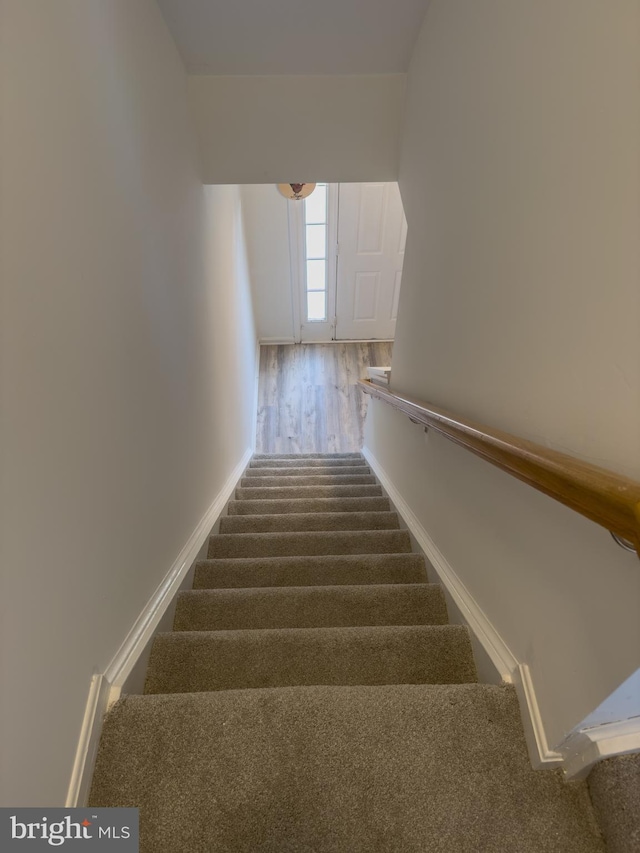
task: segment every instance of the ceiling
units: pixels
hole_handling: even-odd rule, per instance
[[[413,46],[429,0],[157,0],[189,73],[215,75],[325,74],[364,74],[406,72]]]

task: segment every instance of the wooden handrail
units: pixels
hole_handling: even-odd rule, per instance
[[[578,459],[515,436],[454,415],[448,412],[365,380],[360,380],[357,385],[366,393],[389,404],[410,418],[413,422],[435,430],[461,446],[602,526],[618,536],[631,542],[640,557],[640,483]]]

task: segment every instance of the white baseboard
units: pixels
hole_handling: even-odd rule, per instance
[[[370,344],[374,343],[393,342],[393,339],[341,339],[319,340],[315,341],[311,340],[299,341],[292,337],[264,337],[259,339],[259,345],[287,345],[299,343],[347,344],[364,343]]]
[[[417,542],[456,604],[465,620],[487,653],[504,682],[511,683],[519,665],[517,660],[457,574],[439,550],[428,533],[399,492],[371,451],[365,447],[362,452],[381,484]]]
[[[258,413],[259,405],[259,384],[260,362],[260,349],[261,343],[259,337],[256,341],[255,366],[254,373],[253,417],[251,439],[251,451],[255,452],[257,441]]]
[[[119,698],[123,685],[156,631],[163,616],[179,589],[215,523],[233,494],[237,484],[253,453],[250,447],[228,478],[218,495],[200,521],[164,578],[144,607],[121,646],[104,672],[93,676],[90,687],[65,806],[69,808],[84,805],[89,789],[104,716],[110,706]]]
[[[492,623],[473,597],[453,568],[436,546],[432,538],[414,513],[371,451],[365,447],[362,452],[384,489],[421,549],[452,598],[470,629],[486,652],[504,682],[513,683],[518,694],[525,735],[532,765],[537,768],[556,766],[562,763],[562,755],[549,748],[533,685],[528,667],[518,661]]]
[[[375,338],[359,339],[345,338],[341,339],[337,338],[330,341],[330,343],[343,344],[365,343],[366,344],[384,343],[386,342],[393,343],[395,339],[393,338]]]
[[[108,706],[110,686],[103,674],[95,674],[92,678],[70,781],[65,802],[65,808],[73,808],[85,804],[88,798],[92,775],[98,748],[103,718]]]
[[[586,777],[594,764],[606,758],[617,755],[640,752],[640,715],[625,720],[608,723],[580,730],[571,735],[562,746],[564,772],[568,778],[579,779]]]
[[[549,747],[530,672],[528,665],[520,663],[514,675],[513,681],[519,701],[525,737],[532,766],[536,769],[548,769],[563,765],[563,754]]]

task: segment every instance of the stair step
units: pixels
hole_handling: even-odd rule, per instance
[[[367,463],[364,458],[312,457],[307,457],[304,463],[304,467],[321,467],[325,468],[338,467],[367,467]],[[254,468],[294,468],[301,467],[299,458],[283,458],[257,459],[253,458],[249,463],[249,467]]]
[[[366,853],[370,852],[434,853],[604,853],[584,783],[565,784],[560,774],[530,769],[514,689],[491,685],[401,686],[367,687],[310,687],[232,691],[186,695],[128,696],[117,703],[106,717],[89,804],[92,808],[134,805],[141,809],[144,853],[200,853],[204,851],[234,851],[240,853]]]
[[[177,693],[322,684],[349,685],[449,683],[467,683],[477,681],[468,630],[458,625],[435,626],[304,628],[202,632],[171,632],[156,635],[149,660],[145,693]]]
[[[275,514],[323,512],[381,512],[390,511],[391,507],[389,499],[382,497],[369,497],[347,498],[334,498],[263,500],[233,500],[229,502],[227,509],[229,516],[254,514],[258,515]]]
[[[408,553],[412,550],[409,534],[406,530],[390,530],[348,531],[324,531],[273,533],[219,534],[210,536],[208,558],[235,557],[304,556],[319,555],[382,553]]]
[[[242,533],[313,531],[346,530],[366,530],[399,529],[399,520],[396,512],[324,512],[322,513],[275,514],[259,515],[234,515],[225,517],[220,520],[220,534]]]
[[[219,590],[196,590],[181,592],[178,598],[173,631],[205,631],[276,628],[299,628],[398,625],[441,625],[447,623],[447,609],[440,584],[390,584],[381,585],[297,587]]]
[[[195,570],[194,589],[235,589],[257,587],[278,587],[332,585],[402,584],[427,583],[427,572],[424,558],[417,554],[368,554],[363,555],[307,556],[273,557],[269,558],[215,559],[198,562]]]
[[[292,476],[263,476],[243,477],[240,482],[240,488],[255,488],[274,487],[278,488],[290,486],[323,486],[346,485],[376,485],[376,479],[372,474],[354,475],[355,474],[325,476],[322,472],[316,475]],[[254,469],[262,472],[263,469]]]
[[[274,454],[254,454],[251,461],[290,460],[297,460],[318,459],[322,460],[345,459],[354,459],[359,460],[363,459],[362,453],[358,452],[337,452],[335,453],[296,453]]]
[[[315,476],[319,475],[326,476],[371,475],[371,469],[365,465],[353,466],[323,467],[318,471],[318,466],[275,468],[249,467],[244,472],[243,477],[260,477],[264,476],[277,477],[288,477]]]
[[[249,499],[253,500],[292,499],[346,497],[382,497],[382,488],[378,485],[325,485],[321,486],[297,486],[250,488],[240,487],[236,489],[235,498],[239,500]]]
[[[640,846],[640,751],[635,753],[617,754],[596,763],[588,776],[587,782],[595,813],[604,838],[608,853],[638,853]],[[628,696],[633,689],[630,685]]]
[[[122,697],[105,718],[89,802],[91,807],[137,805],[142,813],[141,851],[266,851],[275,853],[361,851],[474,853],[478,850],[583,853],[604,853],[585,784],[564,785],[560,774],[535,772],[530,768],[514,688],[478,685],[468,628],[448,623],[443,587],[428,583],[425,558],[411,552],[410,538],[360,453],[343,454],[264,454],[253,457],[209,547],[210,559],[197,562],[193,589],[178,594],[173,631],[155,635],[150,654],[144,696]]]

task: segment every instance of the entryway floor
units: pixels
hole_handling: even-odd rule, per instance
[[[261,346],[256,453],[313,453],[358,451],[362,447],[367,398],[356,386],[358,379],[367,378],[367,366],[382,366],[391,364],[392,342],[355,343],[346,342],[325,344],[269,345]]]

